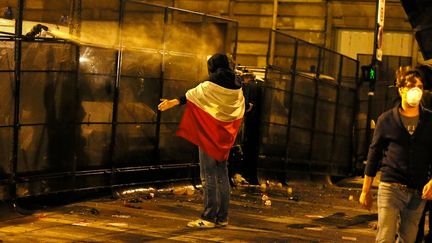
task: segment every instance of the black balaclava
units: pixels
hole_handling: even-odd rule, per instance
[[[233,71],[230,67],[230,63],[228,58],[225,54],[221,54],[217,53],[219,54],[215,54],[207,61],[209,76],[209,81],[211,81],[223,87],[231,89],[236,89],[240,88],[240,85],[236,84],[235,79],[235,75]]]

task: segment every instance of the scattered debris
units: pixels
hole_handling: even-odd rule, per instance
[[[129,225],[126,223],[108,223],[107,226],[120,227],[126,227]]]
[[[172,189],[172,193],[175,195],[187,195],[189,196],[194,195],[195,191],[195,188],[191,185],[186,185],[188,186],[183,186],[175,187]]]
[[[357,238],[356,237],[342,236],[342,240],[355,241],[357,241]]]
[[[136,205],[132,204],[126,203],[123,205],[126,207],[137,209],[142,209],[142,207],[138,205]]]
[[[112,215],[112,217],[119,218],[129,218],[132,216],[128,215]]]
[[[36,218],[39,219],[47,217],[47,214],[46,213],[40,213],[42,214],[38,214],[37,213]]]
[[[114,195],[122,199],[127,199],[132,203],[136,203],[132,201],[135,200],[137,201],[135,202],[140,202],[142,201],[138,198],[149,199],[153,199],[155,196],[156,189],[150,187],[148,188],[139,188],[131,189],[120,191],[115,192],[115,194]]]
[[[89,222],[87,222],[84,220],[85,221],[81,221],[76,223],[71,224],[74,226],[84,226],[84,227],[89,225]]]
[[[68,213],[73,214],[88,215],[88,214],[96,216],[100,214],[98,209],[94,208],[92,208],[84,206],[75,206],[77,207],[73,207],[73,209]]]
[[[187,188],[185,187],[174,187],[172,191],[174,195],[181,195],[186,194],[187,190]]]
[[[323,231],[323,227],[304,227],[305,230],[319,231]]]
[[[263,182],[260,186],[260,188],[261,192],[265,192],[267,188],[267,185],[264,183]]]
[[[186,189],[186,195],[191,196],[192,194],[193,196],[195,192],[195,188],[192,186],[187,186]]]
[[[231,179],[234,185],[238,186],[239,185],[249,185],[249,182],[239,174],[237,172]]]
[[[292,187],[288,187],[287,189],[287,193],[290,194],[292,194],[293,190]]]
[[[129,203],[140,203],[143,201],[141,199],[137,198],[133,198],[126,201]]]
[[[305,217],[310,218],[324,218],[324,216],[318,215],[305,215]]]

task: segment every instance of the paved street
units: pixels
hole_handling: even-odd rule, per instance
[[[376,219],[376,211],[370,212],[360,209],[357,203],[360,189],[328,185],[299,183],[282,187],[268,185],[264,194],[259,186],[235,188],[232,193],[229,225],[225,228],[219,228],[203,230],[187,228],[186,223],[197,218],[200,214],[202,207],[202,196],[199,190],[189,191],[181,189],[156,191],[153,199],[147,192],[131,194],[114,199],[109,196],[36,211],[31,215],[24,216],[16,214],[5,215],[0,226],[0,239],[4,242],[153,242],[317,242],[373,242],[375,232],[371,226]],[[262,195],[267,196],[272,205],[266,206]]]

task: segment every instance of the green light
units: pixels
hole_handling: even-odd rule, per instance
[[[375,75],[376,77],[375,72],[375,71],[372,67],[370,70],[369,77],[370,80],[375,80]]]

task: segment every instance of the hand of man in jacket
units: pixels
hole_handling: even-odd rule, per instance
[[[431,200],[432,198],[432,180],[430,180],[423,188],[422,195],[422,199]]]
[[[362,191],[361,196],[360,194],[359,202],[362,207],[370,211],[373,204],[373,200],[372,193],[370,191],[366,192]]]

